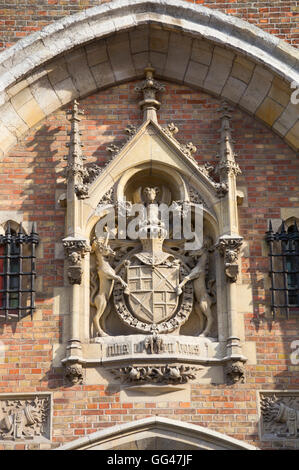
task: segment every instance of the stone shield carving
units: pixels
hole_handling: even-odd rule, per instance
[[[130,306],[135,316],[141,321],[148,323],[158,323],[169,320],[174,313],[178,304],[178,296],[176,291],[179,283],[179,266],[170,267],[164,266],[137,265],[127,267],[127,282],[129,291],[128,300]]]
[[[188,282],[182,291],[181,295],[177,294],[177,289],[179,282],[179,273],[181,277],[186,274],[186,270],[184,266],[144,265],[137,265],[124,268],[119,273],[122,280],[128,275],[129,294],[126,294],[123,285],[117,281],[113,292],[114,303],[116,310],[123,322],[132,327],[140,331],[148,333],[169,333],[175,330],[184,324],[187,320],[192,310],[193,304],[193,288],[192,283]]]

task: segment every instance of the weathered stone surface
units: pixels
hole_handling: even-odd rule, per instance
[[[60,59],[56,60],[52,65],[48,65],[48,75],[50,82],[54,85],[64,80],[70,76],[64,57]]]
[[[17,111],[21,108],[28,102],[33,98],[32,94],[29,88],[26,88],[22,90],[13,97],[12,96],[11,102],[14,107],[16,110]]]
[[[111,66],[110,62],[105,62],[92,67],[91,66],[91,71],[98,87],[102,87],[113,84],[115,80],[113,72]]]
[[[204,87],[208,90],[216,94],[220,94],[225,83],[229,75],[232,66],[232,62],[234,57],[233,53],[227,50],[222,49],[217,46],[214,50],[213,54],[213,58],[209,70],[208,74],[204,82]]]
[[[87,64],[87,61],[84,49],[80,49],[75,51],[66,57],[67,67],[73,80],[74,85],[78,90],[81,95],[86,95],[91,92],[96,90],[96,84],[94,79]]]
[[[273,78],[272,74],[259,66],[257,66],[254,71],[252,78],[241,100],[240,101],[240,105],[249,111],[255,113],[257,109],[262,102],[265,98],[271,86]]]
[[[185,36],[178,37],[177,35],[171,34],[169,41],[169,48],[165,68],[164,73],[167,77],[176,79],[183,80],[186,70],[190,54],[191,48],[191,39]]]
[[[18,109],[18,113],[19,115],[25,122],[29,128],[33,126],[43,119],[46,115],[42,110],[35,99],[33,98]]]
[[[66,104],[68,103],[79,96],[79,93],[74,84],[71,78],[66,78],[66,79],[54,85],[53,87],[62,104]]]
[[[267,97],[263,102],[261,106],[260,106],[257,111],[255,115],[264,121],[271,126],[273,125],[273,124],[278,118],[281,114],[283,110],[283,107],[278,103],[272,99]]]
[[[162,53],[166,53],[168,51],[169,39],[169,33],[170,32],[159,29],[151,29],[150,32],[150,39],[149,46],[150,50]]]
[[[143,75],[145,67],[149,64],[149,52],[139,52],[141,53],[134,54],[132,57],[133,63],[137,74]]]
[[[253,114],[261,106],[267,95],[285,108],[287,104],[287,91],[281,79],[285,80],[287,85],[296,80],[299,81],[298,64],[298,50],[262,31],[258,28],[243,21],[197,5],[188,4],[179,0],[165,3],[161,0],[136,0],[129,5],[123,0],[112,4],[104,4],[49,25],[42,30],[22,39],[18,43],[2,53],[0,57],[0,92],[8,89],[8,93],[1,92],[1,103],[11,97],[17,97],[13,105],[16,110],[22,106],[21,102],[25,95],[18,95],[27,88],[27,80],[22,78],[29,72],[31,85],[43,78],[47,72],[56,93],[56,83],[60,83],[58,97],[63,104],[67,103],[68,97],[83,96],[95,90],[101,82],[97,76],[95,80],[89,69],[107,61],[105,47],[97,49],[98,42],[68,53],[75,46],[83,45],[93,39],[111,36],[116,30],[120,31],[127,30],[133,26],[133,31],[108,39],[112,66],[116,81],[130,79],[140,72],[146,57],[144,48],[150,48],[149,58],[159,75],[178,80],[182,80],[187,71],[190,84],[195,82],[194,74],[195,66],[188,59],[210,67],[205,82],[206,91],[219,94],[224,87],[224,96],[237,102],[242,86],[237,81],[238,89],[234,93],[231,86],[234,82],[229,79],[231,61],[229,48],[238,52],[238,56],[234,62],[231,71],[231,77],[250,84],[239,102],[242,108]],[[273,129],[281,135],[286,136],[294,124],[293,115],[282,111],[281,116],[273,125]],[[270,92],[267,85],[273,78],[271,70],[281,77],[280,81],[273,82]],[[64,58],[59,58],[57,64],[51,63],[51,59],[62,53],[69,59],[66,67]],[[53,103],[48,102],[46,108],[54,111],[57,100],[52,93]],[[202,39],[195,39],[199,36],[217,45],[210,63],[213,45]],[[254,62],[261,64],[253,72]],[[70,72],[73,80],[67,80]],[[132,57],[132,52],[140,55]],[[106,79],[105,86],[110,85]],[[152,21],[151,25],[144,24]]]
[[[269,97],[276,101],[276,102],[281,104],[284,107],[288,106],[290,102],[291,96],[290,98],[291,90],[289,84],[288,84],[284,81],[276,77],[274,77],[271,88],[269,92]]]
[[[167,56],[168,55],[164,54],[158,52],[150,51],[149,55],[150,59],[150,62],[155,69],[157,74],[162,75],[166,64]]]
[[[129,41],[129,37],[127,33],[126,33],[115,36],[108,43],[108,51],[113,71],[116,81],[120,81],[124,79],[124,78],[128,79],[128,77],[134,77],[135,73],[135,69],[132,60]]]
[[[297,121],[297,122],[291,129],[287,134],[286,137],[293,147],[297,149],[299,148],[299,121]]]
[[[287,133],[294,125],[298,119],[299,111],[299,104],[296,105],[289,102],[288,106],[285,109],[279,118],[275,123],[272,128],[284,137]]]
[[[61,103],[51,85],[47,77],[43,77],[42,79],[32,85],[31,86],[31,90],[33,95],[40,107],[46,115],[50,114],[58,108],[60,107]]]
[[[129,33],[130,42],[130,46],[132,54],[140,53],[141,52],[148,51],[149,49],[149,29],[148,27],[142,28],[144,27],[137,29]]]
[[[108,61],[107,48],[106,42],[107,41],[103,40],[86,46],[86,52],[88,65],[91,67],[98,64]]]
[[[205,65],[208,66],[211,64],[213,53],[213,49],[214,49],[213,45],[205,41],[199,40],[194,40],[192,44],[191,59],[195,61]]]
[[[208,67],[202,64],[192,61],[190,61],[186,72],[184,81],[187,84],[198,86],[203,86],[204,81],[206,76],[208,72]]]
[[[243,82],[233,77],[229,77],[224,87],[222,92],[222,96],[233,102],[238,103],[244,92],[246,88],[246,84]]]
[[[247,84],[250,82],[255,66],[255,64],[241,56],[237,56],[234,61],[232,70],[231,75],[231,76],[244,82]]]
[[[15,110],[10,102],[8,102],[3,106],[0,119],[2,122],[7,128],[7,129],[18,137],[28,130],[28,127],[24,121],[23,121]]]

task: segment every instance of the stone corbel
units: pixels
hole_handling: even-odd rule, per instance
[[[231,361],[227,364],[226,369],[227,384],[232,385],[238,383],[244,383],[245,381],[245,367],[243,362],[239,361]]]
[[[82,364],[78,363],[67,363],[66,361],[65,368],[65,376],[69,382],[73,385],[82,384],[83,382],[83,369]]]
[[[82,264],[82,260],[86,253],[90,251],[90,248],[86,240],[82,240],[69,237],[63,240],[64,250],[65,248],[65,253],[68,263],[68,269],[67,271],[69,283],[73,285],[76,284],[81,284],[83,271]]]
[[[219,241],[216,247],[219,251],[220,255],[224,258],[224,267],[225,273],[227,277],[230,282],[236,282],[238,275],[239,271],[239,267],[238,262],[240,250],[243,241],[242,237],[230,237],[224,238],[223,236]]]

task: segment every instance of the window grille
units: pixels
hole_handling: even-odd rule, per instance
[[[19,320],[29,314],[32,315],[35,309],[35,289],[36,267],[36,246],[39,242],[39,238],[36,232],[36,224],[33,223],[30,235],[26,235],[23,230],[22,225],[19,226],[18,232],[12,230],[9,221],[6,228],[5,235],[0,235],[0,317],[6,320],[15,319]]]
[[[296,222],[287,228],[284,220],[280,228],[276,233],[273,230],[271,220],[269,223],[269,229],[266,233],[266,240],[269,246],[270,273],[271,281],[271,309],[274,317],[278,310],[284,311],[288,319],[290,311],[297,310],[299,306],[299,232]]]

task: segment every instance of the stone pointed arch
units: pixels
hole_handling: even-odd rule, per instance
[[[111,427],[94,433],[64,445],[55,450],[110,450],[173,450],[259,450],[256,447],[218,432],[209,429],[201,426],[170,419],[155,416]]]
[[[268,125],[296,150],[299,146],[299,120],[298,105],[292,104],[290,97],[292,93],[291,84],[299,81],[298,65],[298,50],[279,39],[240,19],[203,7],[178,0],[124,0],[118,0],[101,5],[58,21],[23,39],[0,55],[0,154],[4,154],[33,126],[50,114],[76,97],[83,97],[103,88],[141,76],[144,67],[150,59],[159,77],[194,87],[216,96],[226,98]]]

